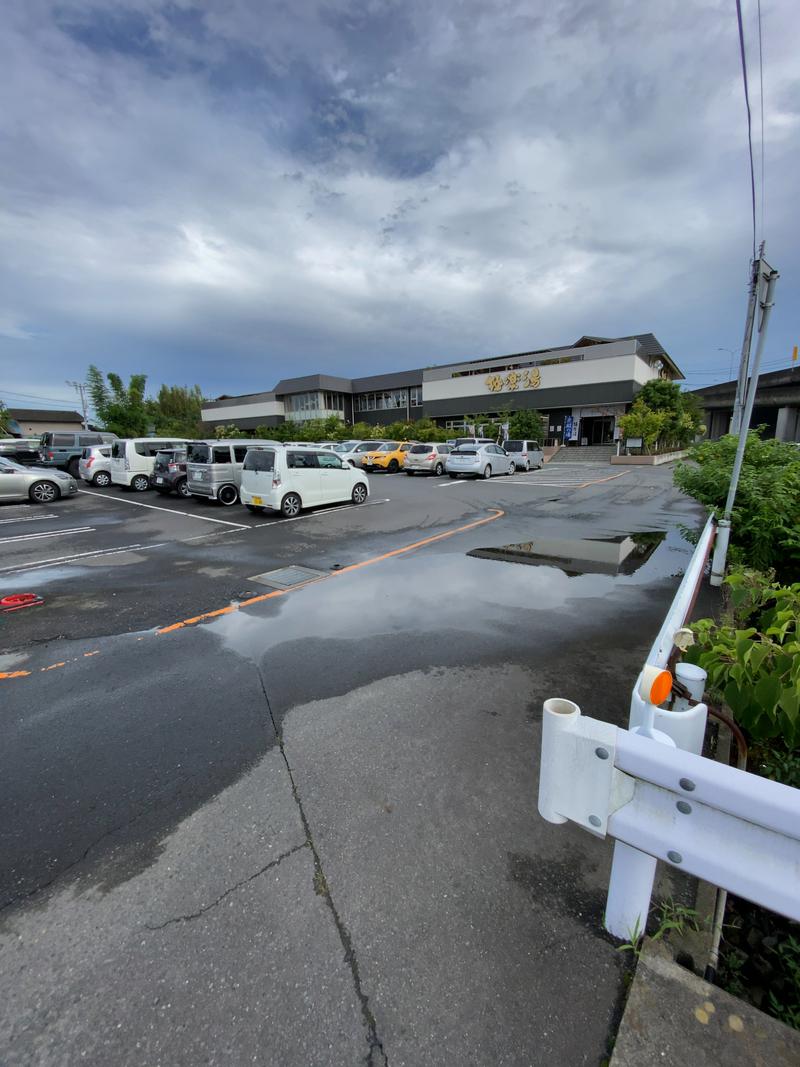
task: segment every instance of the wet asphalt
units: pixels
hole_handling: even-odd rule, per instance
[[[609,467],[556,469],[482,483],[373,475],[369,506],[321,510],[292,523],[210,505],[110,490],[44,508],[0,507],[0,593],[35,592],[42,605],[0,617],[0,690],[5,726],[2,758],[2,944],[6,965],[0,978],[0,1062],[18,1064],[600,1063],[622,1002],[624,958],[600,931],[611,844],[540,820],[535,807],[541,703],[551,695],[569,696],[593,716],[624,724],[631,686],[690,553],[679,527],[700,525],[700,511],[672,489],[670,468],[625,471]],[[318,580],[277,597],[263,575],[288,564],[312,568]],[[610,539],[656,532],[615,567]],[[548,561],[509,562],[502,549],[546,543]],[[552,558],[560,541],[570,564]],[[575,571],[576,554],[596,558]]]

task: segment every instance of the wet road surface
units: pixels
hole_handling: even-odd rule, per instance
[[[292,524],[189,501],[84,495],[33,519],[34,509],[0,510],[13,557],[3,554],[0,589],[39,593],[45,605],[0,618],[0,691],[5,723],[3,755],[1,1062],[17,1064],[114,1063],[596,1063],[603,1057],[622,993],[623,958],[600,931],[611,844],[540,820],[535,809],[541,701],[567,695],[594,716],[623,724],[631,685],[690,553],[677,528],[700,523],[699,511],[672,489],[670,469],[635,470],[605,482],[610,468],[590,469],[580,483],[564,474],[476,483],[372,476],[370,506],[321,511]],[[270,583],[269,571],[289,565],[312,568],[316,579],[287,593]],[[58,534],[54,538],[26,539],[31,527]]]

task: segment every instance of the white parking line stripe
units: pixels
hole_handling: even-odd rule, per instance
[[[272,525],[284,525],[288,523],[322,516],[344,510],[353,510],[354,504],[343,504],[343,505],[323,511],[312,511],[302,515],[287,519],[285,518],[273,519],[269,521],[256,524],[253,528],[261,528]],[[390,498],[385,498],[381,500],[369,501],[362,505],[354,506],[357,508],[361,508],[390,502]]]
[[[56,517],[55,512],[51,514],[47,514],[27,515],[10,518],[0,519],[0,524],[18,523],[23,522],[55,518]]]
[[[250,528],[248,524],[237,523],[198,514],[194,514],[149,504],[138,501],[128,500],[103,493],[80,489],[79,493],[87,495],[93,495],[107,500],[159,511],[174,515],[179,515],[195,519],[246,529]]]
[[[95,528],[89,527],[83,527],[49,532],[16,535],[0,538],[0,545],[37,541],[49,538],[89,532],[94,532]]]
[[[44,569],[48,567],[57,566],[90,558],[94,558],[131,551],[144,551],[162,547],[173,542],[163,542],[150,545],[135,544],[107,550],[100,550],[53,558],[43,561],[36,561],[29,564],[0,568],[0,573],[22,573],[33,570]]]

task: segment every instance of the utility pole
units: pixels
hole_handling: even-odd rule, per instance
[[[757,388],[761,361],[765,344],[768,323],[774,303],[773,298],[774,288],[780,274],[759,257],[758,263],[757,290],[761,289],[761,274],[766,280],[766,292],[760,304],[761,312],[756,350],[753,365],[740,419],[737,448],[723,518],[719,521],[711,570],[710,583],[715,586],[721,585],[724,576],[731,523],[731,516],[735,500]]]
[[[738,378],[730,427],[730,433],[735,435],[739,433],[742,411],[745,402],[755,309],[759,293],[762,271],[762,261],[766,242],[762,241],[759,250],[758,256],[752,263],[749,295],[744,334],[741,353]]]
[[[85,392],[86,388],[84,383],[71,380],[67,380],[66,383],[76,389],[80,397],[81,405],[82,409],[83,427],[85,430],[89,430],[86,396]]]

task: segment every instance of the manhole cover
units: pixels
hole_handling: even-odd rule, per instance
[[[288,566],[254,576],[247,580],[281,589],[286,589],[327,576],[328,572],[300,566]]]

